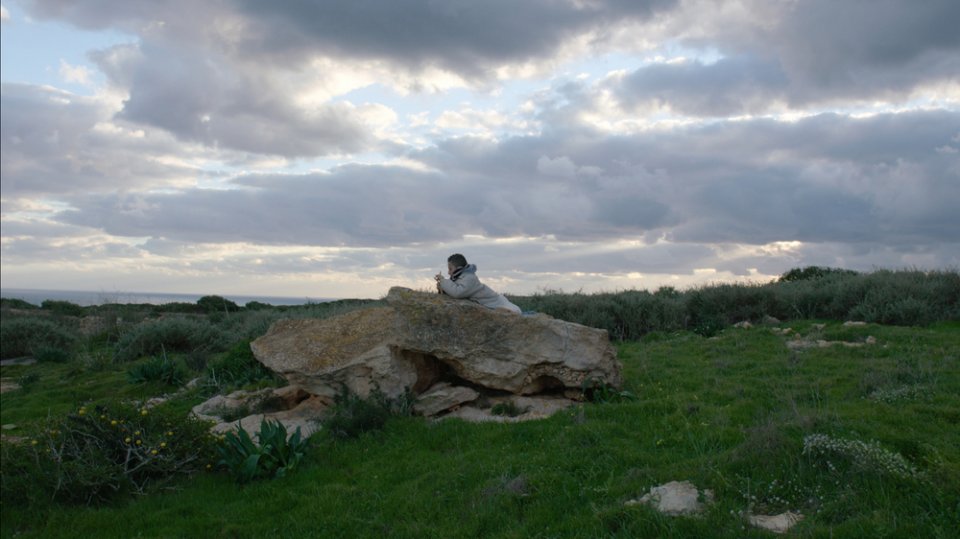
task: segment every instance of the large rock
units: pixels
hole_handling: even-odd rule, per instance
[[[614,387],[621,386],[620,366],[606,331],[556,319],[543,314],[524,316],[489,309],[468,301],[396,287],[391,289],[387,297],[388,306],[364,309],[327,319],[280,320],[251,345],[257,360],[311,394],[334,397],[344,386],[364,397],[377,387],[388,396],[399,396],[408,388],[419,394],[441,381],[526,395],[581,387],[589,378]]]

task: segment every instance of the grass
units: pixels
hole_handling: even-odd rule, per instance
[[[392,418],[383,429],[344,440],[319,433],[296,474],[239,487],[226,474],[210,473],[179,481],[174,488],[100,507],[46,506],[23,508],[2,504],[2,537],[37,537],[318,536],[367,537],[766,537],[770,534],[746,526],[739,512],[799,510],[807,517],[791,533],[806,537],[954,537],[960,500],[960,323],[946,322],[923,328],[870,325],[851,328],[829,321],[798,321],[787,325],[806,338],[860,342],[875,336],[876,345],[791,350],[768,328],[726,329],[709,339],[691,332],[649,333],[641,340],[617,345],[627,389],[636,399],[586,405],[542,421],[514,424],[470,424],[458,421],[427,422],[417,418]],[[81,403],[113,392],[133,399],[170,388],[127,384],[124,365],[110,366],[99,372],[73,372],[69,363],[3,368],[5,378],[37,372],[40,378],[28,391],[3,393],[0,419],[27,428],[32,420],[73,409]],[[716,492],[716,501],[701,518],[665,517],[644,506],[624,506],[624,502],[670,480],[687,480]],[[885,451],[899,454],[922,473],[917,479],[894,476],[854,454],[804,455],[803,438],[813,434],[877,444]],[[188,392],[176,405],[185,409],[202,398]],[[889,401],[870,397],[880,389],[896,396]],[[896,391],[905,387],[923,387],[922,391]]]

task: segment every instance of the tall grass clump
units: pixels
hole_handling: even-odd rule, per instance
[[[230,350],[218,357],[209,361],[206,366],[206,376],[213,386],[221,393],[250,384],[278,380],[278,376],[268,369],[253,356],[249,340],[244,340],[233,346]]]
[[[166,318],[161,320],[143,322],[120,337],[115,347],[115,360],[121,362],[131,361],[146,356],[172,352],[202,352],[209,353],[223,351],[230,345],[229,336],[225,335],[207,320],[202,318]]]

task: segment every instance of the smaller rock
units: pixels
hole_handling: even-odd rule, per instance
[[[18,428],[19,427],[15,424],[9,423],[11,424],[5,424],[1,426],[2,430],[13,430]]]
[[[877,339],[873,336],[868,336],[864,342],[868,345],[874,345],[877,343]]]
[[[699,514],[704,509],[704,505],[713,502],[714,495],[712,491],[708,489],[700,491],[689,481],[678,482],[672,481],[663,485],[652,487],[649,492],[638,499],[626,501],[626,505],[648,504],[660,512],[671,516],[690,515]]]
[[[744,329],[749,329],[753,327],[753,323],[752,325],[749,321],[742,321],[735,324],[734,323],[734,327]]]
[[[774,317],[769,315],[765,315],[761,320],[762,325],[777,325],[781,323],[782,322],[778,319]]]
[[[820,323],[816,323],[818,324],[814,324],[811,326],[815,329],[813,330],[821,331],[825,329],[826,325],[827,324]]]
[[[801,514],[788,511],[774,516],[748,514],[747,517],[749,523],[754,526],[779,534],[785,533],[805,517]]]
[[[855,327],[866,326],[867,324],[866,322],[862,321],[847,321],[843,323],[843,326],[848,327]]]
[[[418,397],[413,407],[414,411],[419,414],[426,416],[433,416],[465,403],[474,401],[479,397],[479,393],[470,388],[462,386],[453,386],[447,383],[438,383],[427,390]]]

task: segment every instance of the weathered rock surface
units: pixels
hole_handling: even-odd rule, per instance
[[[614,387],[621,386],[620,366],[606,331],[556,319],[545,315],[524,316],[488,309],[472,302],[396,287],[387,296],[388,306],[360,310],[329,319],[280,320],[267,333],[251,344],[255,357],[269,368],[285,377],[290,383],[312,394],[334,397],[343,385],[361,396],[367,396],[375,386],[390,397],[400,396],[407,387],[418,395],[440,381],[465,381],[478,386],[523,395],[581,387],[586,380],[592,379]]]
[[[481,394],[471,388],[462,386],[454,386],[447,383],[438,383],[419,396],[414,405],[414,411],[425,416],[431,416],[454,408],[468,402],[476,400]]]

